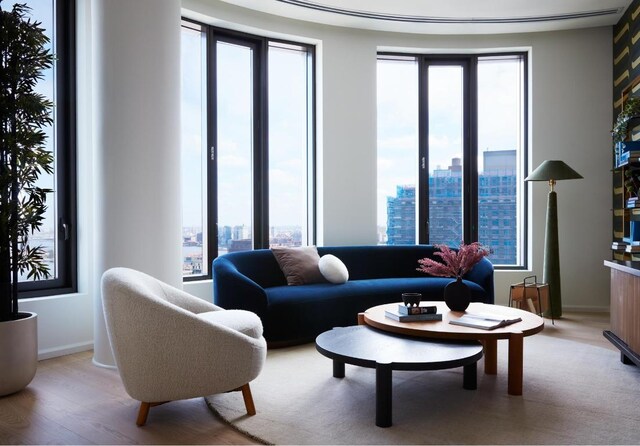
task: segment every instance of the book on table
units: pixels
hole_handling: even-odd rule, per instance
[[[433,314],[437,313],[437,306],[433,305],[422,305],[414,307],[409,307],[399,303],[398,308],[398,314],[403,315],[427,314]]]
[[[459,318],[450,320],[449,323],[451,324],[481,329],[490,330],[516,323],[522,320],[520,317],[510,318],[500,315],[480,313],[467,313]]]
[[[399,312],[391,310],[387,310],[385,313],[385,317],[401,322],[429,321],[438,321],[442,320],[442,314],[432,313],[428,313],[405,315],[399,313]]]

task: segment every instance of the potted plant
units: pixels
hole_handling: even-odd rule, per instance
[[[616,143],[625,141],[628,137],[628,124],[631,119],[640,117],[640,97],[629,97],[624,104],[621,112],[616,119],[614,126],[611,132],[614,144]]]
[[[53,104],[34,89],[43,76],[43,71],[53,66],[53,56],[46,47],[49,40],[38,22],[31,20],[28,15],[30,9],[25,5],[15,4],[10,11],[5,11],[0,0],[1,33],[0,38],[1,63],[0,72],[0,316],[0,396],[18,391],[27,386],[35,374],[37,362],[37,322],[35,313],[23,313],[18,310],[18,280],[25,272],[29,280],[49,277],[49,267],[44,261],[44,250],[41,246],[32,247],[29,243],[29,235],[40,230],[46,209],[46,196],[52,190],[38,187],[38,178],[43,172],[53,174],[53,154],[45,149],[46,135],[43,129],[53,123],[51,112]]]
[[[467,244],[461,243],[460,247],[456,250],[442,244],[433,245],[438,251],[433,254],[441,258],[442,263],[429,258],[417,260],[420,266],[417,270],[434,276],[443,277],[452,277],[456,279],[445,287],[444,292],[444,301],[451,310],[456,311],[464,311],[468,306],[470,302],[469,288],[462,281],[462,277],[468,272],[484,257],[488,255],[490,251],[477,242]]]

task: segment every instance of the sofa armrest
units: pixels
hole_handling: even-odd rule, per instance
[[[478,284],[486,291],[488,300],[484,303],[494,304],[495,300],[494,289],[494,268],[492,263],[487,258],[483,258],[479,263],[474,266],[474,268],[465,275],[464,279]]]
[[[213,303],[225,309],[241,309],[254,312],[264,321],[267,309],[267,297],[263,288],[255,282],[240,272],[231,261],[222,256],[215,259],[212,266],[213,276]]]

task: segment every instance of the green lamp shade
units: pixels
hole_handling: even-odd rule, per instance
[[[544,160],[524,181],[545,181],[556,180],[579,179],[584,178],[565,163],[559,160]]]

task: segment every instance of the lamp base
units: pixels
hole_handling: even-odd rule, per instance
[[[545,242],[543,273],[543,282],[549,284],[549,303],[550,308],[545,311],[543,315],[555,319],[562,317],[561,284],[559,256],[558,230],[557,215],[557,195],[554,190],[550,190],[548,196],[546,223]]]

